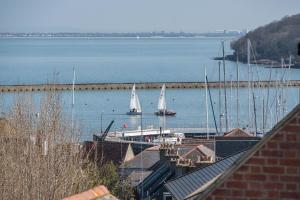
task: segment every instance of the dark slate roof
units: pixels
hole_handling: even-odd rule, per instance
[[[205,185],[228,169],[231,165],[233,165],[236,160],[242,156],[245,152],[246,151],[244,151],[219,161],[206,167],[200,169],[193,172],[180,177],[169,182],[165,184],[166,189],[178,200],[184,199],[186,198],[195,192],[200,188]]]
[[[147,149],[137,155],[131,160],[127,162],[124,165],[120,166],[124,168],[139,169],[149,169],[154,165],[160,160],[159,150],[154,149],[154,151],[152,148],[148,149]]]
[[[248,149],[255,145],[260,139],[260,138],[253,137],[253,139],[251,140],[245,140],[241,138],[240,140],[216,140],[216,157],[219,158],[225,158],[229,156],[242,151],[246,149]],[[229,136],[228,138],[230,138]]]
[[[153,171],[135,171],[131,173],[128,177],[129,180],[131,184],[131,186],[135,187],[141,183],[143,180],[144,182],[144,179],[148,177]]]

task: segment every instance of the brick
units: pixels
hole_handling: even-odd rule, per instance
[[[248,184],[244,182],[238,181],[228,181],[227,184],[227,188],[228,188],[232,189],[230,188],[241,189],[246,189],[248,186]]]
[[[280,194],[279,191],[268,191],[267,194],[268,197],[272,199],[279,199]]]
[[[239,197],[243,197],[244,195],[244,190],[232,190],[232,196]]]
[[[294,134],[287,134],[286,136],[286,140],[289,141],[297,141],[297,136]]]
[[[259,181],[265,181],[266,180],[266,176],[265,175],[255,174],[247,174],[246,176],[245,174],[245,179]]]
[[[285,169],[285,173],[288,174],[298,174],[298,168],[296,167],[286,167]]]
[[[280,198],[285,198],[296,199],[300,199],[300,192],[299,191],[297,192],[280,192]]]
[[[263,196],[263,192],[262,191],[258,191],[252,190],[254,191],[248,190],[245,192],[245,196],[249,197],[247,198],[252,197],[262,197]]]
[[[260,183],[258,182],[249,182],[248,185],[250,190],[260,190],[262,188]]]
[[[293,191],[297,190],[297,184],[286,184],[286,190]]]
[[[290,142],[288,143],[280,143],[279,145],[280,149],[284,150],[288,149],[295,150],[299,150],[300,148],[300,143],[294,142]]]
[[[296,158],[297,156],[297,151],[286,151],[288,150],[284,151],[284,157],[287,158]]]
[[[261,171],[262,171],[260,166],[252,166],[250,167],[251,171],[252,172],[257,173],[261,173]]]
[[[278,175],[269,175],[267,176],[267,180],[270,181],[275,182],[280,180],[279,176],[280,177],[279,173]]]
[[[280,181],[286,182],[290,182],[288,183],[293,182],[299,183],[300,181],[300,175],[298,176],[291,176],[283,175],[280,177]]]
[[[261,155],[267,157],[283,157],[283,153],[282,151],[274,150],[263,150],[262,152],[261,150]]]
[[[213,195],[218,196],[231,196],[231,190],[223,189],[216,189],[213,193]]]
[[[276,134],[272,139],[272,141],[284,141],[284,135],[282,134]]]
[[[241,172],[249,172],[249,167],[247,166],[241,166],[238,171]]]
[[[276,142],[270,142],[272,141],[268,142],[266,146],[267,146],[267,149],[277,149],[278,147],[278,143]]]
[[[263,188],[269,190],[280,190],[284,188],[284,185],[281,183],[276,183],[270,182],[272,183],[263,183]]]
[[[300,126],[294,125],[288,125],[284,127],[283,130],[289,132],[300,132]]]
[[[276,174],[280,174],[284,173],[284,168],[282,167],[263,167],[263,172],[266,173]]]
[[[252,159],[251,157],[247,163],[249,164],[260,165],[264,165],[265,163],[265,159],[261,158],[259,158],[253,157]]]
[[[243,174],[234,173],[232,176],[232,180],[243,180],[244,176]]]
[[[294,159],[283,159],[281,160],[280,161],[280,165],[283,166],[296,166],[296,167],[300,166],[300,160]]]
[[[278,165],[279,161],[278,163],[278,159],[274,158],[269,158],[271,159],[267,159],[266,161],[268,165],[274,165],[272,166],[277,165]]]

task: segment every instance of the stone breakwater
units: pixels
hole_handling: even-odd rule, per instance
[[[30,85],[0,85],[0,92],[28,92],[51,91],[71,91],[73,86],[72,84],[34,84]],[[145,82],[136,83],[136,89],[161,89],[162,84],[166,84],[166,88],[171,89],[186,89],[205,88],[205,82]],[[132,88],[133,83],[88,83],[82,84],[78,83],[74,87],[76,91],[85,90],[128,90]],[[287,87],[285,86],[294,87],[300,87],[300,80],[292,80],[284,83],[276,81],[254,81],[250,83],[253,88],[282,87],[280,86]],[[225,82],[220,82],[222,83],[216,82],[208,82],[208,87],[213,88],[233,87],[234,88],[238,87],[244,88],[248,87],[248,81],[238,81],[240,82],[234,81],[229,81]]]

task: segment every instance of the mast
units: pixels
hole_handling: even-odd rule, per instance
[[[232,76],[230,73],[230,105],[229,120],[229,130],[233,129],[232,128]]]
[[[238,129],[240,127],[240,123],[239,110],[239,63],[238,54],[237,56],[237,125]]]
[[[228,132],[228,118],[227,103],[226,85],[226,78],[225,63],[225,54],[224,45],[224,41],[222,41],[222,46],[223,62],[223,67],[224,83],[224,94],[225,98],[224,96],[225,100],[225,118],[226,132]]]
[[[207,95],[208,97],[207,92],[207,87],[208,89],[207,84],[207,79],[206,66],[205,68],[205,98],[206,112],[206,127],[207,139],[209,139],[208,123],[208,102]]]
[[[71,124],[72,132],[73,134],[74,124],[74,113],[75,97],[75,77],[76,79],[75,67],[73,67],[73,74],[72,89],[72,101],[71,116]]]
[[[254,92],[252,93],[253,95],[253,101],[254,109],[254,113],[255,127],[255,134],[254,134],[256,137],[257,133],[257,124],[256,115],[256,111],[255,98]]]
[[[222,109],[221,94],[221,63],[220,61],[218,62],[219,68],[219,118],[220,130],[220,134],[222,134]]]
[[[207,85],[207,87],[210,99],[210,103],[213,115],[215,128],[216,130],[216,134],[219,135],[219,134],[217,126],[215,114],[212,100],[210,88],[209,88],[208,84]],[[206,75],[206,77],[206,82],[207,84],[208,82],[208,79]]]
[[[249,130],[251,131],[250,127],[251,123],[251,97],[250,93],[251,95],[251,91],[250,87],[251,89],[250,78],[250,72],[251,74],[250,69],[250,41],[251,40],[247,39],[247,55],[248,71],[248,120]]]

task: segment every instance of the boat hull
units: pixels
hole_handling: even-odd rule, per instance
[[[129,115],[141,115],[143,113],[141,112],[130,111],[125,114]]]
[[[158,111],[154,113],[158,116],[175,116],[176,114],[177,113],[173,111],[169,111],[168,110],[164,111]]]

